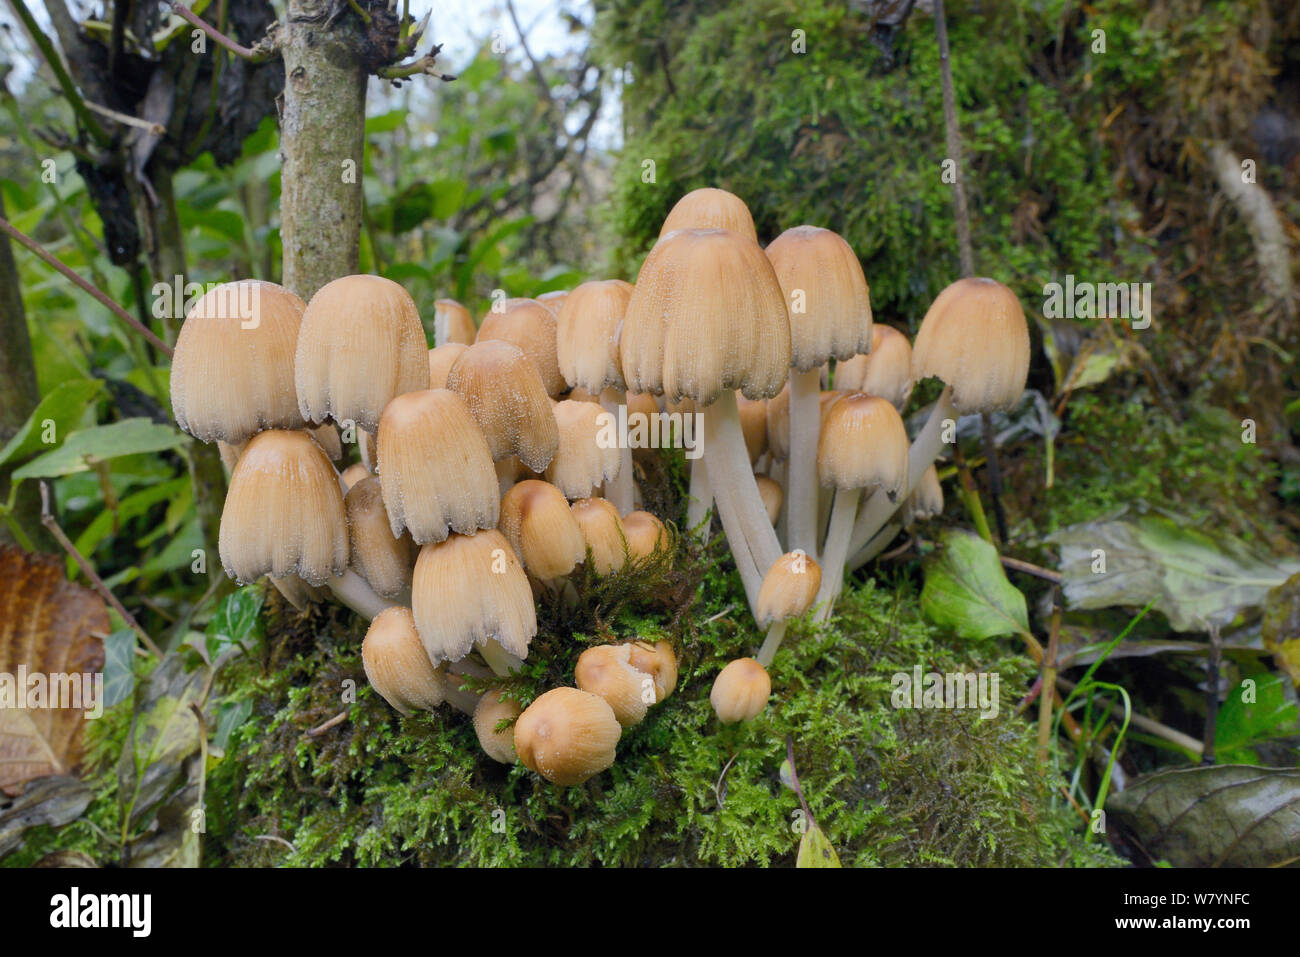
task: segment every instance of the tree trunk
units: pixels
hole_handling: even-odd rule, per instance
[[[334,5],[328,0],[290,0],[280,48],[285,67],[285,87],[280,106],[281,210],[281,236],[283,247],[283,284],[305,300],[330,280],[359,271],[359,239],[362,222],[362,179],[366,90],[368,74],[362,59],[363,40],[357,18],[345,15],[326,25]]]

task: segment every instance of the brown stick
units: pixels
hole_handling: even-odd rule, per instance
[[[40,487],[42,510],[42,523],[77,564],[104,600],[111,606],[136,634],[144,645],[159,659],[163,658],[163,653],[130,613],[111,592],[90,563],[67,537],[50,510],[50,497],[48,484],[42,480]]]
[[[1055,571],[1041,567],[1025,561],[1006,556],[1000,555],[1000,562],[1006,568],[1022,572],[1058,585],[1062,583],[1063,579],[1062,575]]]
[[[0,218],[0,230],[33,252],[41,259],[107,308],[123,321],[140,333],[157,349],[170,358],[173,354],[173,350],[144,325],[102,291],[62,262],[38,243],[15,228],[5,218]]]

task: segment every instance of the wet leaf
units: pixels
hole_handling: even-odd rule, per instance
[[[129,698],[134,690],[134,654],[137,640],[133,630],[123,629],[108,636],[104,641],[105,656],[104,673],[104,707],[111,707]]]
[[[12,476],[16,480],[69,475],[90,469],[93,461],[103,461],[122,456],[178,448],[185,440],[185,436],[172,426],[161,425],[144,418],[133,418],[70,433],[61,446],[34,459],[15,471]]]
[[[802,836],[796,862],[796,868],[840,868],[841,864],[833,847],[816,824],[810,824],[809,828]]]
[[[1300,733],[1300,710],[1295,703],[1287,700],[1285,692],[1285,679],[1273,673],[1263,673],[1249,677],[1250,686],[1244,683],[1233,688],[1219,708],[1215,728],[1215,756],[1221,763],[1253,763],[1261,759],[1251,748],[1252,744]]]
[[[1140,607],[1154,600],[1154,608],[1164,614],[1176,631],[1205,631],[1209,625],[1225,627],[1262,605],[1269,591],[1300,569],[1300,561],[1281,562],[1256,555],[1243,543],[1225,533],[1210,536],[1162,515],[1148,515],[1138,518],[1097,521],[1063,529],[1045,539],[1060,546],[1060,564],[1065,598],[1070,608],[1087,610],[1117,606]]]
[[[1161,771],[1137,780],[1107,803],[1107,812],[1153,862],[1164,860],[1177,867],[1264,867],[1300,860],[1300,770],[1264,768],[1242,765],[1225,765]]]
[[[1029,630],[1025,596],[1007,580],[995,547],[975,535],[954,530],[944,535],[939,553],[927,564],[921,600],[922,613],[933,623],[950,629],[960,637],[974,639],[1025,633]]]
[[[83,379],[63,382],[48,393],[23,425],[0,451],[0,464],[21,459],[35,451],[47,448],[44,440],[49,436],[56,445],[80,422],[87,409],[102,387],[99,379]]]
[[[1288,675],[1295,686],[1300,689],[1300,573],[1297,573],[1268,594],[1266,608],[1262,622],[1262,637],[1264,646],[1272,652],[1279,667]]]
[[[84,682],[81,677],[99,672],[105,659],[101,640],[93,636],[109,631],[108,611],[97,594],[64,578],[62,562],[50,556],[29,554],[10,546],[0,546],[0,677],[0,705],[28,704],[28,688],[18,687],[20,671],[33,691],[32,676],[41,676],[48,702],[65,690],[79,692],[80,702],[64,702],[86,706],[60,708],[0,707],[0,791],[17,795],[23,782],[47,775],[60,775],[74,773],[80,760],[86,709],[93,706],[94,681]]]
[[[0,791],[0,859],[23,846],[22,833],[29,827],[46,825],[56,827],[69,823],[81,815],[89,804],[92,796],[90,787],[73,776],[53,775],[30,781],[17,797],[7,797]]]
[[[157,809],[155,826],[130,845],[128,865],[133,868],[197,868],[200,863],[201,836],[206,826],[202,810],[198,806],[199,792],[198,775],[202,773],[197,755],[186,762],[186,784]]]

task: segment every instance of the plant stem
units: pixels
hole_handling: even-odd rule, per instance
[[[769,668],[782,642],[787,629],[788,619],[782,619],[775,622],[770,626],[764,641],[755,658],[765,669]]]
[[[817,529],[818,497],[817,452],[820,429],[820,370],[815,368],[806,372],[792,370],[790,378],[789,415],[790,442],[786,490],[788,542],[790,550],[801,549],[813,560],[818,560],[819,548]]]
[[[380,597],[364,579],[349,567],[341,576],[334,576],[329,579],[328,586],[338,600],[358,614],[368,620],[372,620],[381,612],[400,603]]]
[[[821,570],[822,574],[819,592],[815,601],[817,621],[829,620],[843,580],[844,570],[858,504],[862,494],[862,489],[836,489]]]
[[[708,477],[706,465],[702,457],[691,462],[690,480],[686,527],[689,532],[699,528],[702,541],[707,544],[710,530],[705,521],[713,504],[713,497]]]
[[[892,522],[887,525],[849,559],[847,565],[848,571],[854,571],[880,554],[902,529],[902,524],[898,522]]]
[[[616,508],[620,516],[625,516],[634,509],[633,467],[630,443],[623,442],[620,451],[620,471],[611,483],[607,483],[606,496]],[[603,409],[618,421],[619,405],[627,403],[625,395],[614,389],[605,389],[600,396],[600,403]]]
[[[1042,687],[1054,690],[1057,676],[1057,664],[1061,615],[1059,587],[1053,587],[1053,606],[1049,636],[1049,641],[1043,666]],[[1041,694],[1039,704],[1038,729],[1038,762],[1040,769],[1045,769],[1047,764],[1052,726],[1054,694]]]
[[[223,33],[215,27],[205,21],[187,7],[172,0],[165,0],[175,13],[204,32],[220,45],[237,56],[254,63],[263,62],[270,59],[274,54],[270,51],[257,51],[243,46]]]
[[[959,479],[960,495],[966,507],[978,534],[987,542],[996,546],[991,533],[978,491],[975,486],[970,471],[959,443],[954,442],[953,453]]]

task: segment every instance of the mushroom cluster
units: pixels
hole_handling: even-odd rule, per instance
[[[961,280],[936,298],[913,345],[894,329],[872,324],[867,284],[854,251],[830,230],[800,225],[761,248],[746,204],[726,191],[705,188],[686,195],[672,210],[635,283],[596,280],[540,299],[497,299],[476,327],[467,309],[450,299],[435,303],[431,349],[415,302],[400,284],[372,275],[344,276],[320,288],[308,303],[273,283],[245,281],[212,289],[187,315],[176,346],[171,385],[176,422],[199,440],[219,443],[231,477],[218,542],[223,569],[241,584],[266,576],[295,608],[333,596],[371,622],[362,647],[366,676],[379,694],[401,714],[448,705],[469,714],[485,754],[506,764],[518,761],[558,785],[578,784],[612,765],[619,736],[676,688],[678,660],[668,642],[589,646],[576,661],[573,687],[552,688],[524,708],[492,683],[520,671],[538,630],[536,602],[544,593],[566,601],[580,564],[601,577],[671,551],[673,538],[661,520],[639,506],[632,445],[614,424],[671,410],[700,414],[702,456],[691,460],[688,525],[707,536],[709,508],[716,509],[756,622],[770,628],[758,654],[723,667],[711,693],[714,710],[726,723],[756,716],[771,694],[767,672],[790,620],[811,611],[829,615],[846,569],[872,556],[898,525],[940,512],[943,497],[933,470],[944,417],[1010,405],[1022,392],[1028,362],[1028,333],[1015,295],[992,279]],[[931,374],[946,384],[927,425],[910,447],[900,414],[916,380]],[[352,443],[361,461],[337,470]]]

